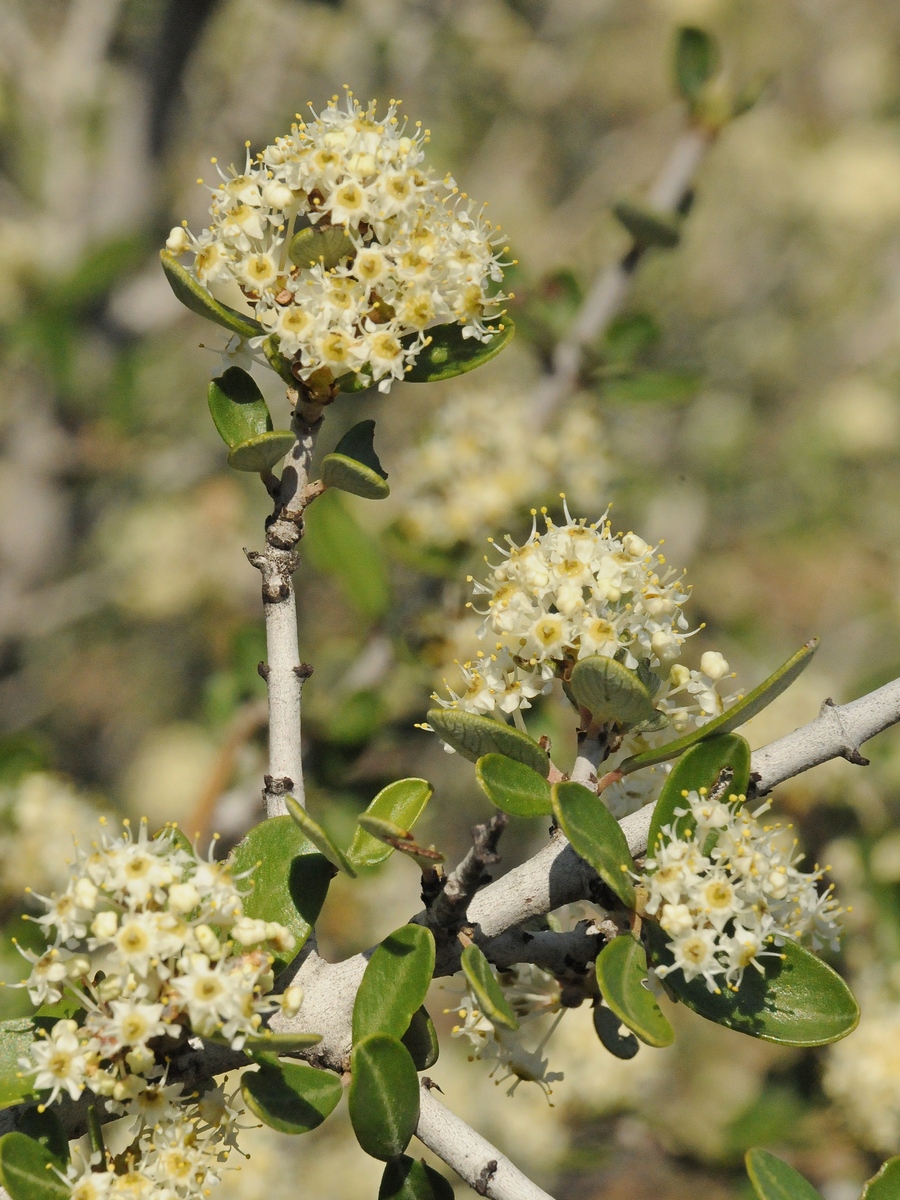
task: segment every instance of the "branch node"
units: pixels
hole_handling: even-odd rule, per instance
[[[475,1192],[480,1196],[485,1197],[489,1196],[488,1188],[491,1182],[498,1169],[498,1160],[492,1158],[484,1166],[478,1176],[473,1186]]]
[[[307,663],[301,663],[298,665],[293,667],[293,672],[301,681],[305,681],[313,674],[314,670],[313,666]]]
[[[270,669],[268,665],[265,661],[260,661],[257,666],[257,672],[262,679],[267,681],[270,673]]]
[[[284,795],[291,792],[294,787],[294,781],[288,777],[282,777],[276,778],[266,773],[264,777],[265,790],[267,794],[278,796]]]

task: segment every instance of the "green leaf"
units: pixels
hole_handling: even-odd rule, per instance
[[[807,667],[819,644],[818,638],[813,638],[754,690],[723,713],[697,729],[656,749],[649,750],[624,760],[617,769],[624,775],[647,766],[654,765],[680,755],[691,746],[719,734],[729,733],[744,724],[775,700]]]
[[[820,1194],[804,1177],[782,1160],[767,1151],[757,1148],[751,1148],[746,1152],[745,1161],[748,1175],[759,1200],[822,1200]]]
[[[373,382],[364,367],[357,371],[350,371],[338,377],[334,382],[335,388],[343,394],[353,394],[366,391],[373,386]]]
[[[405,382],[434,382],[451,378],[475,369],[493,358],[511,342],[515,331],[513,321],[505,315],[497,331],[486,344],[474,338],[465,339],[462,335],[462,327],[457,324],[440,325],[427,331],[430,342],[419,354],[411,369],[404,376]]]
[[[387,1162],[378,1195],[378,1200],[453,1200],[455,1192],[448,1180],[422,1160],[416,1160],[404,1155]]]
[[[559,824],[575,851],[595,870],[626,906],[633,907],[635,900],[634,888],[629,872],[634,870],[634,864],[623,831],[600,797],[578,782],[563,782],[552,785],[553,810]]]
[[[438,1037],[432,1019],[423,1005],[413,1014],[409,1027],[401,1040],[408,1050],[418,1071],[428,1070],[438,1059],[440,1052]]]
[[[291,368],[291,361],[281,354],[278,340],[276,335],[272,334],[265,339],[262,346],[264,354],[269,365],[289,387],[296,389],[298,385],[298,380],[293,374]]]
[[[598,985],[606,1003],[620,1021],[626,1025],[646,1044],[656,1047],[666,1047],[674,1041],[674,1031],[651,992],[644,986],[648,973],[646,953],[640,941],[627,932],[612,939],[597,957],[595,966]]]
[[[261,335],[265,332],[261,324],[253,318],[241,313],[218,301],[167,251],[163,250],[160,254],[163,269],[176,298],[186,307],[197,314],[226,328],[230,331],[246,338],[253,338]]]
[[[258,1054],[291,1055],[318,1044],[322,1041],[322,1035],[315,1033],[276,1033],[268,1031],[258,1036],[248,1037],[243,1048],[251,1055]]]
[[[68,1200],[70,1189],[60,1178],[56,1171],[59,1167],[59,1161],[39,1142],[21,1132],[12,1132],[0,1137],[0,1176],[11,1200]]]
[[[154,836],[154,840],[167,837],[171,841],[172,845],[182,850],[193,858],[195,854],[194,848],[190,840],[181,828],[175,822],[167,822]]]
[[[477,714],[470,713],[460,709],[440,708],[430,710],[427,714],[427,722],[443,740],[466,758],[473,762],[490,753],[498,753],[529,766],[545,778],[549,773],[549,759],[545,751],[532,739],[511,726]]]
[[[698,393],[702,380],[701,376],[694,372],[674,371],[643,371],[631,377],[604,382],[602,394],[605,401],[615,403],[683,403],[689,401]]]
[[[630,1033],[623,1036],[620,1030],[622,1022],[619,1016],[604,1004],[598,1003],[593,1008],[592,1017],[595,1030],[599,1039],[605,1048],[616,1057],[623,1060],[629,1060],[638,1053],[640,1046],[636,1037]]]
[[[673,248],[679,243],[681,234],[681,222],[679,217],[671,213],[622,200],[614,205],[613,210],[615,216],[639,245],[663,248]]]
[[[538,817],[552,815],[551,788],[546,778],[527,765],[501,754],[491,753],[478,758],[476,765],[476,777],[480,787],[495,806],[512,815],[523,817]]]
[[[364,617],[377,620],[384,616],[390,605],[390,592],[386,566],[378,544],[363,530],[344,504],[338,490],[324,492],[305,512],[304,547],[309,560],[317,570],[334,578],[348,602]]]
[[[424,810],[433,793],[432,785],[424,779],[408,778],[391,783],[380,791],[370,803],[362,815],[391,823],[407,835]],[[393,848],[385,844],[363,828],[358,827],[347,854],[348,860],[356,866],[373,866],[389,858]]]
[[[579,660],[571,671],[568,687],[577,704],[587,709],[597,723],[612,723],[629,726],[649,720],[654,712],[651,694],[635,673],[614,659],[600,655],[593,655]]]
[[[244,914],[251,918],[280,922],[292,932],[297,943],[293,951],[277,956],[273,969],[276,974],[285,967],[304,944],[322,908],[333,873],[329,863],[304,836],[289,816],[278,816],[265,821],[254,827],[231,855],[231,870],[235,877],[253,868],[252,890],[243,900]]]
[[[322,479],[325,484],[369,499],[385,498],[390,492],[387,476],[374,449],[375,420],[364,420],[351,428],[341,439],[333,452],[325,456],[322,462]]]
[[[685,837],[696,825],[691,813],[676,818],[675,809],[685,808],[684,792],[713,789],[723,769],[731,769],[734,774],[728,789],[729,794],[744,795],[749,787],[750,769],[750,747],[741,735],[727,734],[714,737],[693,747],[679,759],[666,779],[653,812],[648,833],[648,855],[654,854],[663,825],[674,825],[678,837]]]
[[[407,924],[388,936],[374,951],[367,965],[355,999],[352,1022],[352,1038],[355,1043],[374,1033],[386,1033],[400,1040],[407,1031],[413,1017],[423,1004],[433,975],[435,963],[435,942],[431,931],[421,925]]]
[[[208,389],[208,405],[217,430],[225,443],[232,449],[247,440],[272,431],[272,422],[268,407],[258,387],[250,375],[239,367],[229,367],[222,375],[211,380]]]
[[[461,956],[461,968],[465,976],[482,1012],[493,1024],[509,1030],[518,1030],[519,1022],[512,1007],[503,992],[486,957],[477,945],[471,943],[463,949]]]
[[[705,31],[695,27],[682,27],[677,32],[675,45],[674,64],[675,81],[678,92],[687,101],[694,102],[699,98],[705,86],[716,73],[719,67],[719,51],[716,41]]]
[[[792,942],[787,942],[779,951],[779,956],[760,959],[764,974],[748,968],[736,993],[726,988],[717,994],[709,991],[702,977],[687,982],[680,970],[665,975],[665,984],[678,1000],[706,1019],[760,1039],[790,1046],[807,1047],[825,1045],[843,1038],[856,1027],[859,1017],[858,1004],[843,979],[816,955]],[[646,921],[650,957],[655,965],[670,965],[672,960],[667,935],[654,923]]]
[[[650,314],[638,312],[617,317],[611,323],[604,337],[602,348],[604,357],[607,361],[619,364],[630,364],[642,353],[650,348],[661,340],[662,334],[658,323]]]
[[[228,465],[235,470],[258,473],[270,472],[292,449],[297,439],[292,431],[279,430],[262,433],[251,437],[232,448],[227,457]]]
[[[19,1057],[29,1057],[29,1049],[36,1036],[36,1026],[30,1018],[17,1018],[0,1023],[0,1109],[9,1107],[35,1095],[33,1075],[23,1075],[19,1063]]]
[[[359,827],[367,835],[386,846],[389,851],[399,851],[413,858],[424,869],[445,861],[445,856],[432,847],[427,848],[416,843],[410,832],[390,821],[362,813],[358,819]]]
[[[285,801],[289,815],[308,839],[335,867],[344,872],[352,878],[356,878],[356,872],[343,853],[330,836],[307,812],[293,796],[285,795]]]
[[[323,228],[311,226],[302,229],[293,236],[290,242],[288,252],[292,262],[301,269],[309,269],[322,262],[326,270],[330,270],[338,265],[342,259],[347,258],[356,253],[356,246],[341,226],[330,226]]]
[[[241,1082],[242,1097],[248,1109],[264,1123],[284,1134],[303,1134],[321,1125],[338,1104],[342,1094],[342,1085],[339,1077],[327,1071],[314,1068],[306,1064],[284,1063],[273,1064],[264,1063],[255,1071],[244,1072]]]
[[[38,1106],[25,1109],[16,1119],[17,1131],[37,1141],[54,1159],[62,1170],[69,1161],[69,1143],[67,1133],[55,1111],[47,1107],[42,1111]]]
[[[885,1162],[873,1178],[866,1183],[861,1194],[860,1200],[897,1200],[900,1195],[900,1157],[893,1157]]]
[[[399,1040],[385,1033],[374,1033],[354,1045],[351,1056],[351,1080],[348,1098],[350,1119],[359,1144],[366,1153],[384,1162],[395,1158],[404,1151],[416,1129],[420,1104],[418,1075],[409,1052]]]

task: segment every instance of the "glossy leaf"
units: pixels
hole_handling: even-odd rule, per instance
[[[819,1192],[801,1175],[793,1168],[776,1156],[762,1149],[752,1148],[746,1152],[745,1161],[748,1174],[758,1200],[822,1200]]]
[[[270,412],[261,392],[250,375],[239,367],[231,366],[222,375],[212,379],[208,387],[208,405],[216,428],[225,443],[233,448],[249,439],[271,431],[273,427]]]
[[[373,1033],[386,1033],[400,1040],[407,1031],[413,1017],[423,1004],[433,975],[435,963],[435,942],[431,931],[421,925],[407,924],[388,936],[373,952],[366,968],[355,999],[352,1022],[352,1036],[354,1044]]]
[[[512,1007],[503,992],[486,957],[477,945],[471,943],[463,949],[461,956],[461,968],[482,1012],[493,1024],[509,1030],[516,1030],[519,1026],[519,1022]]]
[[[384,1162],[395,1158],[406,1149],[418,1122],[420,1102],[418,1076],[412,1059],[407,1049],[399,1040],[385,1033],[374,1033],[354,1045],[351,1056],[351,1080],[348,1098],[350,1119],[359,1144],[366,1153]]]
[[[343,853],[330,836],[307,812],[293,796],[284,796],[289,815],[310,842],[336,867],[347,874],[352,878],[356,878],[356,872]]]
[[[876,1174],[864,1185],[860,1200],[900,1200],[900,1157],[893,1157],[885,1162]]]
[[[495,753],[482,756],[476,763],[476,777],[480,787],[495,806],[512,815],[523,817],[538,817],[551,815],[552,811],[551,788],[546,778],[531,767],[504,755]]]
[[[293,236],[290,242],[288,252],[292,262],[301,269],[309,269],[321,262],[327,271],[335,267],[344,259],[356,253],[356,247],[342,226],[319,227],[311,226],[302,229]]]
[[[595,870],[626,906],[631,907],[635,904],[634,887],[629,874],[635,868],[623,831],[600,797],[578,782],[563,782],[552,785],[553,810],[559,824],[575,851]]]
[[[380,791],[369,804],[363,815],[390,823],[404,833],[408,833],[421,815],[433,793],[432,785],[424,779],[408,778],[391,783]],[[385,860],[392,852],[392,848],[361,827],[356,832],[347,854],[348,860],[356,866],[372,866]]]
[[[340,441],[333,452],[325,456],[322,462],[322,480],[326,485],[370,499],[386,498],[390,491],[387,476],[374,449],[375,420],[364,420],[351,428]]]
[[[764,974],[748,968],[736,993],[724,988],[719,994],[709,992],[702,977],[687,983],[680,969],[665,975],[665,986],[676,998],[706,1019],[760,1039],[790,1046],[807,1047],[823,1045],[842,1039],[856,1027],[859,1017],[858,1005],[843,979],[816,955],[789,941],[779,951],[779,957],[761,959]],[[672,961],[667,937],[657,925],[646,922],[651,961],[656,965],[669,965]]]
[[[421,1160],[416,1160],[404,1155],[387,1163],[378,1194],[378,1200],[454,1200],[454,1189],[446,1178]]]
[[[597,722],[630,726],[650,719],[654,711],[651,693],[634,672],[612,658],[599,655],[593,655],[577,661],[571,673],[567,687],[579,706],[586,708]]]
[[[277,955],[274,967],[276,974],[286,966],[305,942],[322,908],[333,873],[331,866],[306,838],[289,816],[278,816],[265,821],[254,827],[232,853],[231,866],[234,876],[253,869],[252,880],[241,884],[242,888],[253,887],[243,902],[244,914],[251,918],[280,922],[292,932],[296,940],[295,950]]]
[[[193,312],[212,321],[245,338],[254,338],[265,332],[261,324],[250,316],[240,313],[215,299],[177,260],[170,252],[163,250],[160,254],[163,269],[172,290],[179,301]]]
[[[464,339],[461,326],[457,324],[440,325],[427,331],[430,342],[419,354],[411,369],[403,376],[406,382],[434,382],[447,379],[475,369],[493,358],[510,343],[514,335],[514,325],[508,316],[504,316],[497,330],[486,344],[474,338]]]
[[[336,490],[324,492],[305,512],[304,550],[309,560],[316,569],[333,577],[348,601],[364,617],[377,621],[387,612],[390,604],[390,592],[386,566],[378,544],[360,526],[343,502],[340,493]]]
[[[658,748],[649,750],[624,760],[617,769],[624,775],[647,766],[655,765],[680,755],[691,746],[717,735],[732,732],[748,721],[770,704],[806,669],[819,644],[818,639],[814,637],[759,686],[720,715],[699,728]]]
[[[21,1132],[12,1132],[0,1137],[0,1176],[11,1200],[68,1200],[70,1189],[60,1178],[57,1172],[60,1166],[59,1160],[37,1141]]]
[[[374,385],[370,375],[363,369],[347,372],[335,380],[334,385],[339,392],[347,394],[353,394],[366,391]]]
[[[374,840],[384,844],[389,851],[398,851],[416,860],[423,869],[434,866],[445,861],[445,856],[433,847],[424,847],[416,842],[410,832],[391,822],[363,813],[358,819],[360,829]]]
[[[29,1057],[29,1049],[36,1036],[37,1030],[34,1022],[28,1018],[18,1018],[0,1022],[0,1109],[9,1107],[35,1095],[34,1075],[24,1075],[19,1064],[19,1057]]]
[[[498,753],[527,765],[545,777],[549,774],[549,759],[545,751],[530,737],[511,726],[480,715],[458,709],[440,708],[431,710],[427,714],[427,721],[439,736],[450,746],[472,762],[490,753]]]
[[[39,1107],[31,1107],[18,1114],[16,1119],[17,1131],[26,1135],[39,1143],[57,1162],[61,1169],[69,1162],[69,1142],[67,1133],[58,1116],[52,1108],[45,1108],[42,1112]]]
[[[427,1010],[422,1006],[413,1014],[409,1027],[401,1039],[408,1050],[418,1071],[428,1070],[438,1059],[440,1052],[439,1042],[434,1024]]]
[[[292,449],[296,440],[294,432],[278,430],[259,434],[249,438],[231,449],[227,458],[228,465],[236,470],[258,473],[270,472]]]
[[[175,822],[167,822],[154,836],[154,840],[164,837],[170,838],[172,844],[192,856],[194,855],[194,849],[190,840],[181,828]]]
[[[264,1063],[255,1071],[245,1071],[241,1081],[242,1098],[248,1109],[264,1123],[284,1134],[301,1134],[320,1126],[337,1105],[342,1095],[341,1079],[330,1072],[314,1068],[306,1064],[288,1063]]]
[[[299,380],[294,376],[291,368],[292,364],[290,360],[281,354],[279,343],[276,335],[272,334],[264,340],[262,348],[268,364],[289,387],[296,388]]]
[[[698,99],[704,87],[717,72],[719,65],[719,51],[716,41],[705,31],[695,27],[683,27],[678,30],[676,37],[674,62],[675,80],[678,91],[684,99],[693,102]]]
[[[666,779],[653,812],[648,833],[648,854],[654,854],[662,827],[672,824],[680,837],[694,829],[695,822],[690,814],[676,817],[675,810],[685,808],[684,792],[698,791],[702,788],[713,789],[722,771],[728,769],[734,773],[728,788],[728,794],[745,795],[749,784],[751,755],[749,745],[741,735],[727,734],[718,736],[694,746],[679,759]]]
[[[655,1047],[666,1047],[674,1041],[674,1031],[651,992],[644,986],[648,973],[646,953],[641,942],[629,933],[612,938],[597,957],[595,965],[598,986],[607,1005],[625,1025],[645,1043]]]
[[[268,1031],[258,1036],[248,1037],[243,1048],[251,1055],[260,1054],[291,1055],[322,1042],[322,1035],[315,1033],[277,1033]]]
[[[681,235],[679,218],[673,214],[624,200],[614,204],[613,211],[616,217],[639,245],[663,248],[673,248],[679,243]]]
[[[616,1057],[623,1060],[631,1060],[638,1052],[641,1046],[633,1033],[621,1034],[621,1027],[623,1023],[618,1015],[605,1005],[598,1003],[593,1007],[592,1018],[597,1036],[605,1048]]]

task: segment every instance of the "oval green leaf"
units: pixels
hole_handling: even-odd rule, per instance
[[[686,982],[681,970],[665,975],[665,986],[679,1000],[701,1016],[716,1023],[760,1039],[788,1046],[809,1047],[824,1045],[840,1040],[855,1028],[859,1019],[859,1006],[843,979],[823,961],[809,951],[789,941],[778,951],[782,957],[760,959],[765,973],[748,968],[736,993],[724,988],[719,994],[709,992],[702,977]],[[672,959],[666,934],[654,923],[645,922],[651,960],[656,965],[670,965]]]
[[[290,431],[278,430],[264,433],[251,437],[232,448],[227,456],[228,465],[237,470],[258,473],[270,472],[292,449],[296,440],[295,435]]]
[[[291,361],[281,354],[278,340],[276,335],[272,334],[267,337],[263,343],[262,348],[268,364],[290,388],[297,389],[298,381],[291,369]]]
[[[674,1041],[674,1031],[651,992],[644,985],[648,973],[646,953],[642,944],[630,932],[613,938],[602,950],[595,963],[597,982],[604,1000],[613,1013],[643,1042],[654,1047],[666,1047]]]
[[[539,817],[552,815],[551,787],[546,778],[529,766],[504,755],[494,753],[482,756],[476,763],[476,777],[480,787],[495,806],[512,815],[523,817]]]
[[[373,1033],[386,1033],[400,1040],[406,1032],[414,1015],[423,1004],[433,975],[435,962],[435,942],[431,931],[420,925],[407,924],[388,936],[374,951],[367,965],[355,999],[352,1022],[352,1036],[354,1044]]]
[[[246,1072],[242,1077],[241,1086],[242,1097],[248,1109],[264,1123],[284,1134],[303,1134],[321,1125],[338,1104],[342,1094],[342,1085],[339,1077],[327,1071],[314,1068],[306,1064],[284,1063],[273,1064],[265,1063],[258,1070]]]
[[[453,1200],[455,1192],[448,1180],[422,1160],[416,1160],[404,1155],[387,1163],[382,1179],[377,1200]]]
[[[705,741],[691,748],[675,765],[665,781],[652,815],[647,841],[648,855],[654,854],[662,827],[672,824],[680,837],[693,830],[695,823],[691,815],[676,817],[675,809],[685,808],[684,792],[714,789],[722,770],[732,770],[733,778],[728,788],[728,794],[745,795],[749,784],[751,756],[749,745],[741,735],[725,734]]]
[[[387,476],[374,449],[375,420],[365,420],[352,427],[339,442],[334,451],[322,460],[322,479],[325,484],[369,499],[385,498],[390,492]]]
[[[425,808],[433,793],[433,786],[425,779],[409,778],[390,783],[376,795],[365,810],[364,816],[391,823],[406,834],[411,830]],[[347,853],[347,859],[356,866],[373,866],[389,858],[393,848],[362,828],[358,828]]]
[[[807,667],[819,644],[818,638],[813,638],[754,690],[723,713],[699,728],[658,748],[648,750],[624,760],[617,769],[624,775],[647,766],[652,766],[680,755],[692,745],[720,734],[730,733],[751,719],[776,699]]]
[[[511,319],[506,315],[489,341],[484,343],[474,338],[465,339],[462,334],[462,326],[455,324],[437,326],[426,331],[431,341],[420,353],[403,378],[408,382],[434,382],[447,379],[476,369],[499,354],[512,340],[515,330]]]
[[[598,1003],[593,1007],[592,1018],[597,1036],[605,1048],[616,1057],[623,1060],[629,1060],[638,1053],[640,1046],[636,1037],[631,1032],[625,1035],[621,1033],[622,1022],[619,1016],[604,1004]]]
[[[782,1160],[767,1151],[757,1148],[751,1148],[746,1152],[745,1161],[748,1175],[759,1200],[822,1200],[820,1193],[799,1173]]]
[[[208,405],[217,430],[225,443],[232,448],[248,440],[271,431],[273,427],[270,413],[261,392],[250,375],[239,367],[229,367],[222,375],[211,380],[208,389]]]
[[[258,1036],[248,1037],[243,1047],[250,1055],[259,1054],[289,1055],[297,1053],[321,1042],[322,1035],[315,1033],[276,1033],[268,1031]]]
[[[175,296],[186,307],[197,314],[210,320],[245,338],[256,338],[265,332],[261,324],[253,318],[241,313],[218,301],[184,268],[170,252],[163,250],[160,254],[163,270]]]
[[[55,1111],[51,1108],[46,1108],[42,1111],[37,1107],[31,1107],[17,1115],[17,1131],[26,1135],[39,1143],[57,1162],[62,1169],[69,1160],[69,1143],[66,1131]]]
[[[34,1076],[30,1074],[24,1075],[19,1064],[19,1057],[29,1057],[29,1049],[36,1036],[37,1031],[34,1022],[28,1018],[15,1018],[0,1023],[0,1109],[9,1107],[35,1095]]]
[[[670,249],[678,245],[681,236],[680,221],[675,214],[655,209],[629,201],[624,200],[615,204],[613,208],[614,215],[639,245]]]
[[[860,1200],[898,1200],[900,1196],[900,1157],[893,1157],[885,1162],[873,1178],[866,1183],[861,1194]]]
[[[634,864],[621,828],[600,797],[580,783],[570,781],[554,784],[552,788],[552,799],[554,815],[576,853],[591,866],[627,907],[633,907],[635,900],[634,887],[629,872],[634,871]]]
[[[252,890],[243,900],[244,914],[254,919],[279,922],[292,932],[297,943],[293,951],[277,955],[273,968],[276,974],[287,966],[305,942],[322,908],[333,873],[330,863],[318,853],[289,816],[278,816],[256,825],[231,854],[231,869],[234,876],[252,869]]]
[[[12,1132],[0,1137],[0,1176],[11,1200],[68,1200],[70,1189],[60,1178],[57,1172],[60,1166],[59,1160],[37,1141],[20,1132]]]
[[[493,1024],[509,1030],[516,1030],[519,1026],[519,1022],[512,1007],[506,998],[496,978],[486,957],[477,945],[471,943],[462,950],[461,961],[461,968],[482,1012]]]
[[[418,1071],[427,1070],[439,1059],[440,1047],[435,1027],[431,1018],[423,1005],[413,1014],[409,1027],[401,1040],[408,1050]]]
[[[597,722],[629,726],[650,720],[654,712],[651,694],[636,673],[614,659],[599,655],[594,655],[578,660],[573,669],[567,686],[577,703],[588,710]]]
[[[430,709],[427,715],[427,721],[437,734],[454,749],[472,762],[490,753],[498,753],[529,766],[545,778],[549,773],[549,759],[545,751],[532,739],[511,726],[480,715],[453,708]]]
[[[406,1148],[418,1124],[420,1101],[418,1076],[411,1056],[400,1040],[383,1033],[374,1033],[354,1046],[351,1055],[351,1080],[348,1098],[350,1119],[357,1139],[363,1150],[374,1158],[386,1161],[398,1157]]]
[[[675,42],[674,69],[676,86],[682,98],[690,102],[697,101],[706,83],[717,73],[720,58],[718,45],[714,38],[704,30],[696,27],[685,26],[678,29]]]
[[[356,878],[356,872],[343,853],[330,836],[305,810],[293,796],[285,795],[285,801],[289,815],[310,842],[337,868],[347,874],[352,878]]]
[[[295,234],[290,242],[288,252],[292,262],[301,269],[309,269],[321,262],[327,271],[335,267],[343,260],[356,253],[356,247],[342,226],[330,226],[323,228],[311,226],[302,229]]]

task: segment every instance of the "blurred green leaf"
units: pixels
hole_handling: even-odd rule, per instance
[[[197,314],[226,328],[231,332],[246,338],[261,336],[265,331],[258,321],[218,301],[167,251],[163,249],[160,253],[161,263],[167,279],[177,299],[186,307]]]
[[[233,448],[250,439],[272,431],[272,422],[268,407],[256,383],[247,372],[236,366],[231,366],[222,375],[211,379],[208,389],[208,405],[216,428],[226,445]]]
[[[673,248],[679,243],[681,235],[681,221],[675,214],[657,210],[629,201],[622,200],[616,203],[613,208],[614,215],[640,246],[664,248]]]
[[[352,1032],[354,1044],[373,1033],[386,1033],[400,1040],[407,1031],[413,1017],[423,1004],[433,975],[435,960],[435,942],[431,931],[420,925],[407,924],[388,936],[372,953],[359,987],[353,1009]]]
[[[653,317],[646,313],[634,313],[615,318],[611,323],[606,333],[603,343],[603,355],[608,361],[623,365],[632,363],[637,357],[660,341],[662,335],[659,325]]]
[[[406,833],[411,830],[424,810],[433,793],[432,785],[423,779],[410,778],[397,781],[386,786],[373,798],[363,815],[390,822]],[[372,866],[387,859],[392,852],[392,848],[358,826],[347,855],[348,860],[356,866]]]
[[[501,754],[491,753],[478,758],[476,765],[476,778],[480,787],[495,806],[512,815],[523,817],[537,817],[552,815],[551,787],[546,778],[528,765]]]
[[[351,1056],[351,1080],[348,1098],[350,1119],[359,1144],[366,1153],[383,1161],[394,1159],[404,1151],[415,1131],[419,1115],[419,1082],[414,1063],[407,1049],[399,1040],[384,1033],[374,1033],[354,1045]]]
[[[623,1035],[621,1031],[622,1022],[619,1016],[604,1004],[596,1003],[592,1012],[593,1024],[598,1037],[605,1048],[616,1057],[623,1060],[629,1060],[639,1052],[640,1045],[636,1037],[630,1033]]]
[[[314,1068],[306,1064],[284,1063],[264,1063],[257,1070],[244,1072],[241,1082],[242,1097],[248,1109],[265,1124],[285,1134],[303,1134],[321,1125],[339,1103],[343,1090],[340,1078],[330,1072]]]
[[[629,872],[634,871],[634,864],[622,829],[600,797],[578,782],[555,783],[552,788],[553,811],[560,826],[574,849],[600,876],[626,906],[633,907],[635,900],[634,887]]]
[[[37,1141],[21,1132],[12,1132],[0,1137],[0,1176],[11,1200],[68,1200],[70,1189],[60,1178],[56,1171],[59,1167],[59,1160]]]
[[[60,301],[69,306],[79,308],[96,303],[104,298],[123,277],[140,266],[147,252],[146,240],[141,236],[126,236],[111,239],[88,248],[73,273],[61,281],[57,280],[54,293],[50,298],[54,304]]]
[[[427,721],[441,738],[466,758],[473,762],[490,753],[498,753],[526,764],[545,777],[549,774],[549,759],[545,751],[530,737],[509,725],[459,709],[441,708],[428,710]]]
[[[693,104],[699,98],[705,86],[718,70],[720,58],[718,45],[712,36],[700,28],[687,26],[679,28],[676,35],[674,58],[674,71],[676,88],[683,99]]]
[[[385,615],[390,604],[390,593],[386,566],[377,543],[364,531],[348,510],[337,491],[327,491],[306,509],[303,547],[311,563],[317,570],[334,578],[345,597],[362,616],[375,620]]]
[[[673,371],[644,371],[631,377],[604,381],[602,392],[605,401],[626,404],[639,403],[684,403],[694,398],[702,384],[702,377],[698,373]]]
[[[453,1200],[455,1194],[452,1185],[438,1172],[429,1166],[422,1160],[415,1160],[404,1155],[387,1162],[378,1195],[378,1200]]]
[[[860,1200],[898,1200],[900,1196],[900,1157],[893,1157],[885,1162],[876,1174],[864,1185]]]
[[[271,471],[292,449],[296,440],[294,432],[278,430],[255,435],[235,446],[230,450],[227,459],[228,465],[236,470],[257,473],[265,473]]]
[[[646,952],[641,942],[629,932],[612,939],[599,954],[595,962],[596,975],[601,994],[609,1007],[623,1023],[645,1043],[655,1047],[666,1047],[674,1041],[674,1030],[660,1008],[655,998],[645,985],[648,975]]]
[[[50,748],[42,737],[30,732],[8,734],[0,737],[0,785],[13,786],[19,783],[26,775],[47,770],[51,762]]]
[[[405,382],[434,382],[451,378],[475,369],[492,359],[508,345],[514,336],[515,329],[512,320],[507,316],[498,319],[498,330],[486,343],[474,338],[464,338],[461,325],[451,324],[434,327],[426,332],[431,341],[419,354],[411,369],[404,376]]]
[[[425,1007],[421,1006],[413,1015],[409,1027],[401,1039],[408,1050],[418,1071],[427,1070],[439,1059],[440,1047],[435,1027],[431,1018]]]
[[[568,688],[578,705],[587,709],[597,723],[613,723],[628,726],[649,720],[654,712],[652,697],[636,673],[614,659],[599,654],[580,659],[573,668],[568,683]]]
[[[493,1024],[512,1031],[519,1029],[519,1022],[512,1007],[506,997],[486,957],[477,945],[471,943],[463,949],[460,962],[461,968],[482,1012]]]
[[[676,809],[685,809],[684,793],[714,788],[721,772],[729,768],[734,776],[728,787],[728,794],[744,795],[749,787],[750,767],[750,747],[741,735],[723,734],[698,744],[690,749],[679,759],[666,779],[654,809],[648,834],[648,855],[654,855],[663,826],[673,825],[679,837],[685,837],[697,824],[690,813],[676,817]]]
[[[0,1109],[10,1106],[35,1095],[34,1076],[30,1074],[24,1075],[19,1064],[19,1057],[29,1058],[29,1049],[37,1034],[37,1029],[33,1020],[29,1018],[17,1018],[0,1023]]]
[[[759,1200],[822,1200],[818,1191],[802,1176],[785,1162],[767,1151],[757,1148],[753,1148],[747,1151],[745,1158],[748,1175]]]
[[[330,836],[307,812],[294,797],[287,795],[285,801],[289,815],[308,839],[329,862],[352,878],[356,878],[356,872],[343,853]]]
[[[258,1036],[248,1037],[243,1048],[250,1055],[258,1054],[291,1055],[318,1044],[322,1041],[322,1035],[315,1033],[293,1032],[277,1033],[270,1031],[266,1031]]]
[[[291,261],[301,269],[310,269],[321,262],[327,271],[338,265],[343,259],[355,254],[356,246],[341,226],[330,226],[322,228],[318,226],[309,226],[298,231],[291,239],[288,251]]]
[[[374,447],[375,420],[364,420],[351,428],[340,441],[333,452],[325,456],[322,462],[322,480],[328,486],[371,499],[385,498],[390,492],[386,473],[383,469]]]

